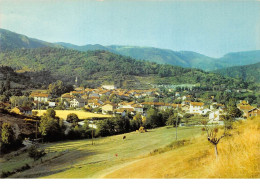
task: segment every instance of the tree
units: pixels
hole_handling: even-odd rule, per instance
[[[55,118],[56,114],[55,110],[53,108],[49,108],[46,112],[46,114],[45,112],[46,116],[53,118]]]
[[[131,125],[132,129],[131,127],[132,130],[136,130],[140,128],[143,124],[143,119],[141,114],[139,113],[135,115],[131,121]]]
[[[9,76],[7,76],[6,82],[4,86],[5,91],[9,91],[11,88],[11,84]]]
[[[11,127],[10,123],[3,123],[2,126],[2,131],[1,135],[2,141],[4,144],[12,144],[14,142],[15,138],[14,133]]]
[[[175,113],[169,117],[166,122],[166,125],[174,125],[172,126],[177,127],[181,121],[181,119],[177,114],[179,113]]]
[[[67,86],[60,80],[56,81],[55,83],[51,83],[48,87],[48,93],[49,93],[54,97],[58,97],[62,95],[62,94],[73,90],[73,88],[70,84],[70,86]]]
[[[178,116],[178,112],[174,114],[169,117],[166,123],[168,125],[172,125],[176,127],[176,141],[177,139],[177,128],[181,120],[182,119]]]
[[[64,132],[64,128],[61,127],[60,120],[58,117],[55,117],[55,111],[52,109],[48,109],[44,115],[43,117],[42,115],[40,122],[39,131],[44,138],[45,140],[49,140],[52,141],[61,139],[61,136],[62,138]]]
[[[225,118],[226,121],[232,121],[230,122],[234,121],[235,118],[243,116],[242,115],[242,111],[236,107],[236,103],[235,99],[233,99],[231,98],[228,103],[227,106],[227,113],[224,118]]]
[[[160,126],[161,121],[160,116],[159,118],[158,111],[156,109],[152,108],[150,108],[147,112],[147,116],[145,126],[144,124],[145,128],[156,128],[159,124]]]
[[[207,133],[207,138],[210,143],[214,145],[216,158],[217,160],[218,156],[218,151],[217,146],[222,138],[226,136],[226,126],[223,133],[221,134],[220,135],[219,129],[216,124],[213,124],[209,126],[210,125],[205,124],[205,129]]]
[[[71,113],[67,115],[67,117],[66,121],[73,124],[73,126],[76,126],[78,124],[79,120],[78,116],[74,113]]]
[[[28,97],[24,96],[12,96],[11,95],[10,100],[12,107],[18,106],[27,107],[32,107],[33,103],[32,105],[32,99]]]

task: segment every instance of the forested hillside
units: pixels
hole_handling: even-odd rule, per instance
[[[135,60],[131,58],[118,55],[105,51],[96,51],[80,52],[75,50],[71,50],[56,48],[39,48],[35,49],[23,49],[4,52],[0,53],[0,64],[15,68],[16,70],[32,72],[40,75],[43,72],[50,72],[46,76],[61,80],[68,82],[74,83],[75,77],[78,77],[82,85],[100,86],[103,83],[114,83],[121,87],[137,87],[142,88],[154,84],[199,84],[202,86],[209,87],[226,84],[224,86],[237,87],[244,84],[238,80],[222,77],[221,75],[209,73],[196,69],[190,69],[168,65],[164,65],[148,62]]]
[[[260,61],[259,63],[243,66],[238,66],[226,68],[215,71],[217,73],[221,74],[225,76],[236,78],[239,78],[249,82],[253,82],[260,83]]]

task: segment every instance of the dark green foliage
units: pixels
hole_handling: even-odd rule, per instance
[[[45,152],[44,149],[39,149],[41,150],[37,149],[38,148],[34,145],[33,145],[28,149],[28,153],[29,157],[33,158],[34,160],[35,161],[41,158],[45,155],[47,154]]]
[[[138,114],[136,114],[130,122],[130,126],[131,130],[138,130],[143,124],[142,120],[142,116],[139,112]]]
[[[75,127],[79,121],[79,120],[78,116],[74,113],[71,113],[67,115],[67,117],[66,121],[70,123],[74,123],[73,124]]]
[[[177,114],[176,112],[175,114],[171,115],[168,119],[166,123],[166,125],[173,125],[175,127],[179,125],[181,121],[181,119]]]
[[[0,150],[2,154],[10,152],[16,150],[22,146],[22,138],[20,134],[17,138],[16,138],[13,130],[10,123],[3,123],[0,131],[1,135],[0,144]]]
[[[63,121],[58,118],[59,117],[55,117],[55,111],[52,109],[48,109],[44,115],[41,118],[39,129],[39,131],[45,140],[49,141],[53,141],[62,139],[63,138],[64,128],[63,128],[61,123],[59,123]]]
[[[6,65],[11,66],[17,69],[25,69],[36,72],[49,71],[51,75],[45,75],[46,77],[50,76],[54,79],[59,79],[64,82],[74,84],[75,77],[77,76],[80,84],[93,87],[99,86],[104,82],[116,83],[119,81],[123,88],[140,88],[140,83],[146,88],[148,79],[150,83],[157,84],[200,84],[200,87],[214,88],[213,86],[217,88],[224,84],[229,88],[236,87],[240,81],[229,78],[225,78],[217,74],[207,73],[197,69],[187,69],[175,66],[167,65],[161,65],[154,63],[142,61],[137,61],[137,60],[110,53],[106,51],[95,51],[81,52],[72,50],[53,48],[39,48],[35,49],[29,49],[17,50],[0,53],[0,63]],[[45,81],[45,77],[41,80]]]
[[[5,178],[19,172],[21,172],[31,168],[28,164],[25,164],[25,165],[19,168],[15,169],[12,171],[5,171],[7,172],[3,171],[2,172],[0,176],[0,178]]]
[[[193,114],[188,113],[184,114],[183,118],[187,118],[185,119],[190,118],[193,116],[194,116],[194,114]]]
[[[15,136],[12,127],[11,129],[11,124],[9,123],[4,123],[2,124],[1,133],[1,139],[4,144],[12,144],[14,141],[15,140]]]
[[[234,121],[234,119],[242,116],[242,112],[241,110],[237,108],[236,104],[236,100],[232,98],[230,98],[228,103],[227,104],[227,113],[224,117],[225,120],[230,122]]]
[[[71,85],[67,86],[61,81],[59,80],[54,83],[51,83],[48,87],[48,94],[49,92],[52,96],[53,97],[59,97],[64,93],[69,92],[73,90],[73,87]]]
[[[215,71],[214,72],[221,74],[225,76],[241,79],[250,82],[255,82],[260,83],[260,62],[257,62],[259,63],[248,65],[242,66],[238,66],[226,68]]]
[[[146,123],[145,121],[144,127],[147,129],[152,128],[154,128],[165,125],[165,123],[163,123],[162,116],[158,111],[157,109],[151,108],[147,111]]]

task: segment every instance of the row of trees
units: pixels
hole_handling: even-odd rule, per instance
[[[146,129],[154,128],[163,126],[168,125],[178,126],[181,120],[175,111],[171,109],[164,111],[159,111],[153,108],[150,108],[147,113],[147,116],[145,117],[140,114],[138,114],[133,117],[131,115],[123,116],[118,116],[102,120],[94,121],[98,128],[94,133],[95,137],[102,136],[106,136],[124,133],[137,130],[141,127],[143,127]],[[66,138],[71,139],[88,138],[92,137],[92,130],[94,129],[88,127],[87,121],[83,126],[79,126],[78,123],[79,120],[77,115],[72,113],[67,116],[67,121],[71,123],[72,125],[65,137],[65,132],[66,128],[63,123],[63,120],[57,117],[56,117],[54,109],[48,109],[41,119],[40,123],[39,130],[45,141],[51,141],[64,139]]]
[[[168,125],[178,126],[181,120],[182,119],[178,116],[177,112],[172,109],[168,109],[164,111],[158,111],[157,109],[151,108],[147,111],[147,116],[145,117],[140,114],[135,115],[131,120],[131,115],[125,117],[119,116],[113,118],[102,120],[97,122],[98,126],[98,132],[97,130],[98,135],[105,136],[124,133],[127,132],[138,130],[140,127],[144,127],[145,129],[149,129],[163,126]]]

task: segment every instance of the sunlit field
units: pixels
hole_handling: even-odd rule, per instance
[[[94,113],[88,112],[77,110],[55,110],[56,114],[56,116],[57,116],[63,119],[66,119],[68,114],[73,113],[74,113],[79,117],[77,118],[82,119],[99,118],[107,118],[112,116],[110,115],[106,115]],[[33,112],[36,111],[38,112],[37,116],[41,116],[47,111],[45,110],[33,110]]]

